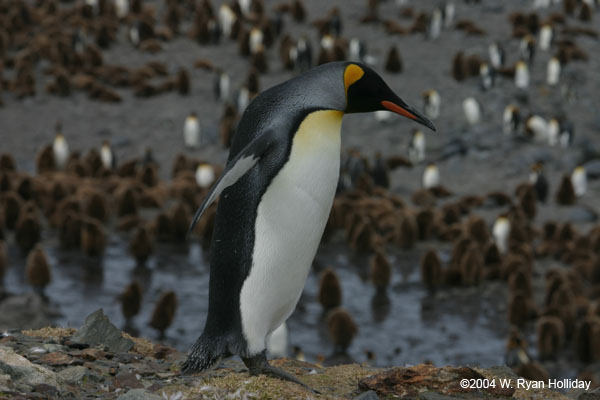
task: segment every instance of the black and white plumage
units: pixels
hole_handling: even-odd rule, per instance
[[[495,70],[487,63],[484,62],[480,64],[480,77],[481,87],[483,91],[488,90],[494,87],[495,81]]]
[[[414,129],[409,146],[408,152],[409,158],[412,164],[419,164],[425,160],[426,152],[426,138],[423,132],[419,129]]]
[[[549,190],[549,185],[544,173],[543,168],[543,164],[540,162],[536,162],[532,167],[531,172],[529,176],[529,182],[534,186],[536,193],[537,199],[541,202],[545,204]]]
[[[364,64],[336,62],[322,65],[261,93],[249,104],[238,125],[224,172],[216,181],[194,217],[191,230],[205,210],[221,194],[216,213],[211,251],[211,266],[208,315],[203,333],[198,339],[182,368],[184,373],[206,370],[214,366],[221,358],[236,354],[240,356],[252,374],[267,374],[300,383],[298,379],[268,364],[265,353],[267,339],[293,312],[300,295],[331,209],[340,171],[341,123],[344,113],[370,112],[387,109],[433,128],[432,123],[397,97],[379,76]]]
[[[225,102],[229,101],[230,97],[231,85],[231,80],[228,74],[224,71],[218,71],[215,75],[213,87],[214,96],[217,101]]]
[[[436,120],[440,114],[441,98],[439,94],[436,90],[428,90],[423,93],[424,107],[424,111],[426,116],[432,120]]]
[[[109,142],[107,140],[103,142],[100,151],[100,157],[103,167],[108,170],[111,170],[115,168],[117,163],[116,155],[113,150]]]
[[[463,109],[467,122],[471,125],[475,125],[479,123],[481,119],[482,113],[482,109],[480,103],[473,97],[467,97],[463,102]]]
[[[503,114],[503,133],[507,135],[514,134],[518,131],[519,126],[521,122],[521,118],[519,108],[514,105],[510,104],[505,107]]]
[[[491,65],[493,68],[498,69],[502,68],[504,66],[505,58],[505,53],[503,47],[497,42],[492,42],[488,48],[488,52]]]
[[[199,122],[196,113],[192,112],[186,118],[184,124],[183,131],[184,143],[187,148],[195,149],[200,145],[201,137],[201,130]]]

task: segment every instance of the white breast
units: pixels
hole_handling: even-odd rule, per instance
[[[118,18],[123,18],[128,15],[129,9],[129,4],[128,0],[115,0],[115,4],[116,12]]]
[[[66,165],[69,155],[69,149],[66,141],[62,138],[56,138],[53,144],[53,151],[56,164],[59,169],[63,169]]]
[[[480,120],[481,115],[480,114],[480,108],[478,102],[474,98],[470,97],[463,100],[463,108],[467,122],[471,125],[477,124]]]
[[[553,58],[548,61],[547,68],[547,83],[548,85],[553,86],[558,84],[561,70],[560,62],[555,58]]]
[[[192,117],[188,117],[185,122],[184,129],[184,141],[186,147],[194,148],[199,145],[200,135],[200,127],[197,118]]]
[[[505,218],[497,218],[493,226],[492,232],[496,245],[498,249],[501,254],[505,254],[508,250],[508,238],[510,231],[510,222]]]
[[[112,169],[113,159],[112,152],[109,146],[102,146],[101,149],[100,154],[103,167],[107,169]]]
[[[586,173],[584,169],[580,167],[574,169],[574,171],[571,176],[571,179],[574,190],[577,197],[581,197],[586,193],[587,189],[587,178]]]
[[[265,349],[265,338],[291,315],[302,291],[331,209],[339,174],[342,111],[318,111],[309,115],[302,123],[294,138],[289,159],[273,180],[262,197],[257,212],[252,268],[241,290],[240,302],[243,331],[247,341],[249,354],[256,354]]]
[[[528,87],[529,83],[529,73],[527,65],[521,62],[517,64],[517,65],[515,73],[515,86],[520,89],[525,89]]]

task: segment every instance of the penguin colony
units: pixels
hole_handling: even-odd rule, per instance
[[[557,363],[575,354],[580,377],[598,380],[587,366],[600,360],[600,256],[600,227],[596,224],[579,231],[570,221],[541,220],[539,214],[547,204],[591,207],[585,196],[599,175],[588,175],[583,165],[592,155],[560,168],[534,159],[530,170],[522,171],[522,185],[489,193],[465,193],[444,180],[445,157],[427,148],[425,133],[416,127],[402,154],[368,155],[364,148],[344,150],[336,196],[322,236],[325,243],[345,241],[354,254],[367,256],[363,269],[373,287],[372,305],[395,295],[389,285],[398,275],[390,256],[396,249],[421,251],[420,272],[424,291],[435,298],[441,292],[453,293],[453,287],[484,286],[490,281],[503,281],[507,289],[506,314],[512,328],[507,337],[506,362],[520,375],[534,380],[554,376]],[[0,99],[33,97],[42,90],[53,96],[71,96],[80,91],[97,101],[120,102],[130,92],[137,97],[152,97],[172,90],[184,96],[193,89],[192,68],[204,71],[213,82],[213,98],[223,106],[217,134],[223,147],[231,146],[240,116],[260,90],[260,75],[282,68],[298,74],[325,62],[352,60],[395,75],[405,71],[401,45],[392,46],[379,57],[370,54],[368,42],[343,36],[344,10],[333,8],[322,19],[311,21],[301,1],[282,2],[271,9],[260,1],[234,2],[217,6],[209,1],[167,1],[160,9],[140,1],[101,1],[64,4],[54,1],[0,3]],[[69,126],[55,126],[55,140],[40,150],[36,158],[37,176],[20,171],[10,154],[0,156],[0,274],[11,267],[13,247],[24,261],[26,282],[43,295],[52,278],[53,258],[48,256],[43,239],[47,232],[58,237],[62,248],[81,250],[92,264],[103,256],[111,231],[126,231],[130,256],[143,269],[160,242],[183,242],[194,211],[200,206],[223,168],[207,161],[180,154],[175,158],[170,182],[162,179],[150,154],[120,162],[108,141],[85,153],[69,148]],[[450,101],[463,106],[465,131],[476,131],[485,119],[494,119],[507,140],[533,146],[571,148],[575,143],[575,122],[568,117],[569,102],[577,98],[577,82],[569,72],[570,67],[585,66],[594,55],[585,53],[577,42],[596,39],[597,5],[592,1],[535,2],[510,16],[511,37],[491,37],[475,22],[459,18],[461,7],[483,7],[458,1],[431,8],[407,2],[397,8],[398,18],[386,19],[380,11],[386,2],[370,1],[360,22],[380,27],[391,35],[421,34],[427,40],[443,43],[445,33],[455,30],[486,43],[482,50],[458,49],[455,58],[446,61],[455,82],[481,90],[461,99],[451,93],[424,86],[422,112],[440,127]],[[200,57],[193,66],[175,66],[154,60],[138,68],[106,62],[103,52],[119,39],[120,28],[125,28],[132,47],[156,55],[176,37],[187,37],[204,47],[237,40],[239,53],[250,65],[240,87],[223,67]],[[344,306],[343,283],[333,269],[327,268],[322,273],[317,299],[324,308],[323,325],[331,336],[331,355],[319,359],[326,365],[352,361],[347,352],[360,329]],[[135,329],[135,319],[147,295],[141,284],[134,281],[125,286],[119,298],[128,329]],[[202,120],[185,109],[177,135],[182,148],[197,149],[205,144]],[[177,305],[176,293],[165,288],[148,323],[163,336],[173,319]],[[211,205],[191,235],[209,251],[217,206]],[[424,172],[417,189],[407,196],[396,193],[398,172],[411,167]],[[565,104],[540,112],[535,101],[537,91],[559,93]],[[486,109],[486,98],[510,86],[516,90],[503,109]],[[284,27],[290,21],[318,30],[318,40],[311,34],[294,35]],[[51,66],[42,76],[36,67],[44,61]],[[378,114],[376,118],[387,125],[390,113]],[[154,209],[156,216],[148,220],[143,210]],[[280,64],[267,54],[279,54]],[[300,347],[293,354],[303,358]]]

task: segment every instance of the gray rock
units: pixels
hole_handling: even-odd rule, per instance
[[[67,382],[72,382],[74,383],[82,381],[88,373],[88,368],[81,366],[75,366],[73,367],[69,367],[59,372],[58,375],[60,378]]]
[[[110,352],[126,352],[132,348],[134,344],[132,341],[123,337],[121,331],[116,328],[103,313],[103,309],[99,309],[88,316],[83,325],[71,338],[71,342],[84,343],[93,346],[98,345],[102,345],[107,347]]]
[[[56,387],[60,387],[61,380],[56,373],[40,365],[32,363],[28,360],[15,352],[11,347],[0,346],[0,377],[8,375],[16,385],[23,384],[29,385],[46,384]],[[3,385],[3,379],[0,379],[0,386]]]
[[[360,394],[359,396],[355,397],[355,400],[378,400],[379,398],[376,392],[372,390],[370,390]]]
[[[161,397],[146,391],[145,389],[133,389],[122,395],[117,398],[119,400],[165,400],[161,398]]]

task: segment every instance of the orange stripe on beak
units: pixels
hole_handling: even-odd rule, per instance
[[[381,105],[390,111],[394,112],[398,114],[413,120],[418,120],[418,117],[408,111],[400,106],[396,104],[389,101],[381,101]]]

